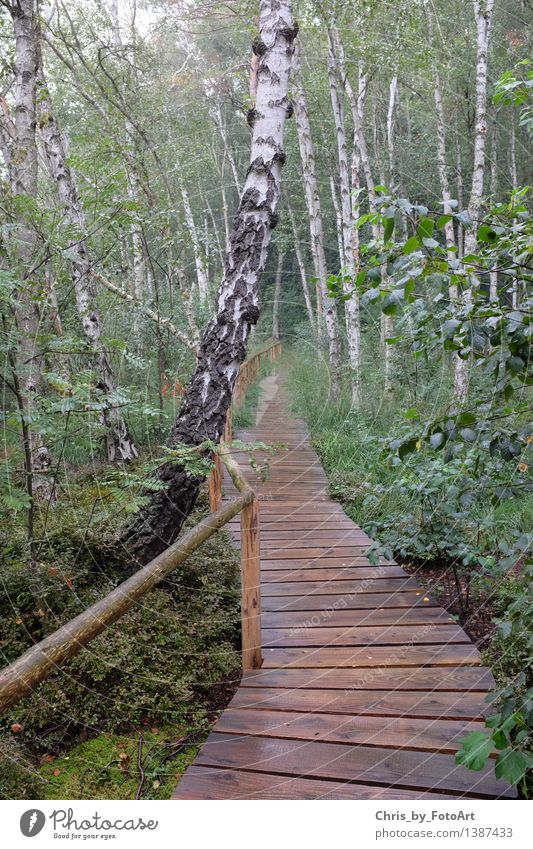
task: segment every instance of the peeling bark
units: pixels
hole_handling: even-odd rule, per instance
[[[202,338],[197,365],[185,393],[182,405],[168,442],[169,448],[179,444],[199,445],[206,440],[219,441],[223,433],[234,386],[241,364],[245,358],[250,330],[259,318],[259,281],[265,266],[272,231],[277,222],[277,207],[280,194],[281,170],[285,155],[282,145],[285,120],[291,109],[287,93],[294,39],[298,30],[293,21],[290,0],[260,0],[260,38],[254,41],[254,51],[258,57],[258,83],[256,104],[250,119],[252,134],[250,163],[234,223],[224,276],[219,293],[216,316],[208,323]],[[147,562],[168,546],[177,536],[198,495],[201,479],[175,463],[168,462],[159,467],[158,478],[166,484],[165,490],[150,494],[150,503],[126,534],[124,541],[139,563]]]

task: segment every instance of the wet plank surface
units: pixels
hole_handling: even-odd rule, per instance
[[[490,670],[482,667],[478,651],[458,624],[417,581],[391,560],[371,565],[365,554],[373,541],[328,497],[326,476],[312,447],[305,424],[291,416],[281,378],[273,376],[263,382],[266,400],[260,406],[257,425],[237,435],[243,440],[282,443],[287,447],[270,460],[271,474],[264,484],[248,466],[248,479],[260,496],[263,669],[245,674],[237,692],[173,794],[175,799],[390,799],[497,798],[515,795],[505,783],[495,779],[491,763],[478,774],[455,764],[454,754],[464,733],[483,728],[483,715],[489,710],[484,698],[494,684]],[[235,519],[229,526],[238,545],[240,523]],[[226,497],[234,497],[230,481],[224,480]],[[245,454],[236,457],[245,466]]]

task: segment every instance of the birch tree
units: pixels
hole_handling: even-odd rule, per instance
[[[292,87],[293,101],[303,173],[304,191],[309,219],[311,252],[313,259],[315,275],[318,281],[317,290],[317,333],[324,317],[329,347],[330,391],[333,400],[338,399],[340,392],[340,346],[335,305],[327,290],[327,270],[324,246],[324,234],[320,198],[316,173],[315,154],[305,92],[302,81],[299,49],[296,45],[293,63],[293,83]]]
[[[344,264],[342,271],[344,292],[348,297],[345,303],[345,314],[350,370],[350,381],[353,405],[358,407],[361,401],[360,392],[360,351],[361,343],[359,297],[355,284],[356,270],[352,232],[354,225],[350,192],[350,182],[343,101],[339,91],[338,70],[331,33],[328,31],[329,44],[328,55],[328,72],[331,104],[335,123],[340,191],[340,214],[342,229],[342,257]]]
[[[69,252],[72,281],[83,334],[95,357],[96,367],[96,386],[106,399],[106,406],[102,414],[102,423],[105,429],[107,459],[111,462],[116,460],[125,461],[131,460],[138,456],[138,452],[117,404],[111,400],[115,393],[115,384],[112,366],[108,355],[102,343],[102,327],[97,302],[97,291],[91,265],[85,216],[79,197],[74,175],[68,163],[66,142],[55,117],[49,92],[41,66],[39,76],[38,119],[48,168],[56,185],[65,223],[73,234]]]
[[[464,242],[464,250],[465,256],[476,252],[477,240],[477,232],[483,195],[486,162],[487,110],[487,78],[488,52],[494,0],[473,0],[477,37],[476,66],[476,92],[475,125],[472,182],[468,210],[472,225],[465,231]],[[457,356],[454,379],[454,397],[459,404],[463,404],[468,397],[470,360]],[[467,291],[463,295],[464,302],[468,304],[471,294]]]
[[[255,105],[248,117],[252,130],[250,163],[232,230],[230,249],[218,297],[216,315],[208,324],[202,336],[197,364],[188,386],[168,443],[170,449],[181,444],[201,447],[206,441],[218,442],[222,436],[235,382],[241,362],[245,359],[250,330],[259,318],[259,281],[265,266],[272,232],[277,222],[277,208],[280,195],[281,170],[285,157],[282,144],[286,117],[292,110],[288,95],[289,76],[297,27],[293,22],[291,0],[260,0],[260,36],[253,41],[253,51],[257,59],[257,95]],[[151,494],[150,503],[127,533],[126,542],[139,562],[147,562],[168,546],[175,538],[196,500],[202,479],[188,472],[182,465],[169,461],[160,467],[158,477],[166,489]]]
[[[37,415],[35,408],[38,397],[44,395],[42,372],[42,360],[38,352],[37,337],[39,330],[40,316],[36,292],[38,284],[38,270],[40,266],[38,236],[28,214],[23,211],[26,199],[37,199],[38,179],[38,155],[36,139],[36,97],[38,69],[40,64],[40,30],[38,8],[35,0],[16,0],[16,2],[1,2],[11,15],[15,38],[14,76],[15,80],[15,108],[13,121],[4,113],[4,138],[8,148],[6,163],[11,180],[11,193],[22,200],[11,244],[17,271],[21,281],[15,315],[15,322],[19,337],[18,353],[12,364],[15,379],[21,390],[17,394],[24,422],[23,433],[26,486],[31,505],[36,495],[53,499],[54,485],[48,475],[51,464],[50,453],[41,436],[32,425]]]

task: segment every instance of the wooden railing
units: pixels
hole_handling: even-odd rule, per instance
[[[216,509],[211,501],[211,514],[182,536],[170,547],[103,598],[35,645],[0,672],[0,712],[5,711],[33,691],[36,686],[47,678],[63,663],[76,655],[96,637],[127,613],[140,599],[163,580],[205,541],[240,513],[241,517],[242,635],[243,668],[247,670],[261,667],[260,615],[259,534],[258,503],[255,494],[229,450],[228,441],[222,444],[216,455],[218,479]],[[279,342],[273,339],[271,343],[244,363],[237,382],[243,385],[242,394],[258,373],[261,357],[272,359],[279,354]],[[220,462],[225,465],[239,493],[237,497],[220,507],[222,476]]]

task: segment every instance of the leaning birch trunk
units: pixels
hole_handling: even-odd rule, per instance
[[[285,193],[284,202],[289,216],[293,238],[293,246],[300,274],[302,288],[307,314],[311,329],[315,332],[315,319],[309,289],[306,270],[302,252],[300,238],[293,210],[287,195]]]
[[[199,445],[208,440],[218,443],[222,436],[239,368],[246,356],[248,337],[259,316],[259,282],[266,263],[271,234],[278,220],[277,209],[280,194],[281,170],[285,157],[282,145],[286,117],[291,113],[288,86],[293,48],[297,27],[293,22],[290,0],[260,0],[260,37],[254,40],[253,49],[258,61],[258,81],[256,105],[249,115],[252,132],[250,163],[234,223],[224,276],[219,293],[216,314],[203,333],[196,367],[185,393],[183,402],[168,442],[170,448],[180,444]],[[158,479],[166,485],[164,490],[149,494],[150,502],[125,536],[125,542],[140,563],[147,562],[168,546],[176,537],[196,501],[202,479],[175,462],[166,462],[158,470]]]
[[[279,339],[280,335],[279,328],[279,309],[282,278],[284,259],[284,253],[278,249],[278,256],[275,279],[273,305],[272,332],[272,337],[275,339]]]
[[[301,70],[298,46],[296,47],[293,65],[293,99],[299,146],[304,178],[304,189],[309,219],[311,249],[317,281],[317,306],[321,303],[324,316],[329,348],[330,390],[332,399],[336,400],[340,394],[340,372],[341,368],[339,339],[336,309],[333,299],[329,297],[327,286],[327,269],[325,256],[323,226],[320,199],[316,174],[316,163],[306,98],[301,78]],[[323,315],[317,314],[317,331],[319,331]]]
[[[339,94],[338,86],[337,65],[331,35],[329,31],[328,71],[331,102],[336,131],[341,206],[340,212],[342,231],[342,246],[344,259],[343,290],[348,297],[345,303],[345,315],[350,371],[350,382],[353,405],[358,407],[361,401],[360,392],[360,317],[358,293],[355,288],[356,265],[353,248],[352,233],[353,222],[350,192],[350,175],[348,161],[343,101]]]
[[[43,142],[47,164],[51,175],[57,187],[59,199],[63,209],[65,222],[77,235],[69,248],[71,273],[77,308],[84,336],[94,353],[97,366],[97,388],[109,399],[115,392],[115,383],[111,363],[101,341],[101,322],[97,306],[96,287],[92,272],[87,240],[87,231],[85,217],[79,198],[74,176],[69,166],[65,140],[55,118],[47,86],[41,71],[39,83],[38,114],[40,131]],[[117,406],[110,403],[102,413],[102,422],[106,430],[106,443],[107,459],[111,462],[116,460],[128,461],[137,457],[138,453],[126,424]]]
[[[464,244],[465,257],[476,252],[477,244],[477,233],[483,193],[486,159],[485,152],[487,129],[487,76],[488,50],[494,0],[473,0],[475,14],[477,35],[476,86],[476,113],[472,183],[468,209],[472,224],[465,233]],[[464,404],[468,396],[470,367],[470,360],[457,357],[454,380],[454,396],[457,403]],[[463,300],[466,305],[471,299],[471,292],[468,290],[463,293]]]
[[[50,453],[41,436],[36,433],[31,423],[35,415],[32,410],[35,398],[44,393],[41,374],[42,361],[37,352],[36,343],[40,317],[34,298],[34,288],[31,284],[32,269],[39,266],[37,233],[21,213],[18,217],[14,250],[16,263],[19,267],[20,279],[24,281],[15,311],[15,318],[20,337],[20,346],[16,359],[16,372],[22,388],[21,397],[27,422],[29,450],[25,455],[26,473],[29,500],[33,505],[33,497],[38,495],[53,500],[55,487],[47,475],[51,465]],[[40,36],[39,11],[35,0],[21,0],[9,6],[15,35],[15,56],[14,61],[15,83],[15,115],[13,128],[14,138],[11,148],[12,158],[12,192],[14,196],[37,197],[38,181],[38,156],[35,131],[37,75],[40,62]]]

